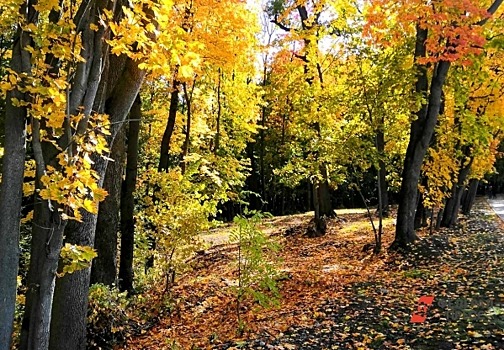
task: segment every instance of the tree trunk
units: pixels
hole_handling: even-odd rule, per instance
[[[86,346],[86,322],[90,276],[90,269],[87,268],[58,279],[55,294],[55,299],[51,329],[50,348],[56,350],[84,350]],[[145,72],[139,69],[137,63],[128,58],[124,69],[121,73],[120,77],[105,103],[105,112],[109,114],[109,119],[111,123],[111,134],[108,141],[112,143],[122,123],[128,114],[135,99],[145,76]],[[83,211],[82,223],[72,222],[66,231],[66,241],[73,244],[94,246],[97,216]],[[94,167],[102,180],[107,167],[107,160],[101,157],[96,157]]]
[[[383,130],[384,124],[384,119],[382,116],[381,122],[382,128],[379,128],[376,135],[376,145],[377,151],[380,156],[379,161],[378,178],[379,187],[379,191],[381,194],[381,214],[383,217],[387,217],[389,212],[388,187],[386,179],[387,174],[385,161],[383,160],[383,156],[385,153],[385,139]]]
[[[12,98],[16,98],[21,101],[25,101],[25,96],[17,88],[8,92],[6,98],[4,151],[2,169],[2,179],[0,187],[0,240],[0,264],[2,272],[0,274],[0,350],[10,350],[16,300],[17,278],[19,261],[19,243],[23,177],[26,151],[25,142],[26,142],[25,127],[27,112],[26,107],[13,105]],[[11,68],[15,73],[30,72],[30,55],[24,48],[31,43],[30,33],[18,29],[13,41]],[[20,8],[20,13],[24,14],[28,10],[27,23],[32,23],[37,20],[37,15],[34,11],[33,6],[34,2],[30,0]]]
[[[180,82],[175,78],[173,82],[172,92],[171,93],[169,111],[167,125],[164,132],[161,144],[160,151],[160,159],[158,167],[158,171],[167,171],[170,165],[169,160],[170,144],[175,125],[179,102],[179,90]]]
[[[128,291],[130,294],[133,290],[133,264],[135,221],[134,220],[134,195],[137,173],[139,147],[138,147],[141,113],[141,99],[139,94],[131,108],[127,142],[128,142],[127,155],[126,174],[121,193],[121,247],[119,277],[119,287],[121,291]]]
[[[191,112],[192,90],[190,95],[187,90],[187,83],[182,84],[183,88],[184,98],[185,98],[187,109],[187,116],[185,134],[185,138],[182,151],[180,164],[181,166],[181,171],[182,175],[185,174],[186,169],[187,165],[186,158],[189,152],[190,144],[191,120]],[[195,83],[194,81],[192,89],[194,89]]]
[[[327,179],[318,185],[318,204],[320,212],[320,216],[324,216],[330,218],[336,217],[336,213],[333,209],[331,200],[330,195],[330,189]]]
[[[221,123],[222,106],[221,97],[221,86],[222,74],[220,68],[218,69],[218,73],[217,98],[217,105],[216,126],[215,143],[213,151],[214,154],[217,154],[218,151],[220,146]]]
[[[424,199],[422,194],[420,192],[418,195],[417,202],[418,202],[414,220],[414,229],[416,230],[427,226],[427,214],[426,209],[423,202]]]
[[[51,209],[51,204],[47,201],[37,198],[34,210],[30,265],[27,280],[26,305],[22,323],[20,349],[24,350],[41,349],[48,349],[51,319],[51,314],[59,256],[61,249],[66,222],[61,219],[56,207]]]
[[[250,208],[254,210],[260,210],[261,208],[260,193],[258,171],[257,167],[258,167],[255,154],[255,143],[251,142],[247,142],[246,151],[247,156],[250,160],[250,173],[246,180],[246,188],[250,190],[250,194],[248,200]]]
[[[117,267],[117,247],[118,233],[120,221],[119,213],[121,193],[122,177],[124,169],[125,141],[125,128],[122,127],[113,143],[110,157],[114,160],[107,167],[104,182],[104,189],[107,190],[108,194],[104,201],[100,203],[98,216],[97,220],[96,235],[94,246],[98,256],[93,260],[91,272],[91,284],[100,283],[109,286],[116,285]]]
[[[429,104],[424,104],[417,113],[417,118],[411,125],[410,138],[404,163],[403,174],[397,218],[396,233],[392,248],[404,247],[417,238],[413,226],[417,187],[422,165],[428,146],[433,134],[442,103],[443,88],[450,66],[450,62],[441,60],[435,64],[429,92],[427,67],[416,63],[419,73],[416,85],[416,92],[426,96]],[[426,57],[426,43],[428,31],[424,28],[423,30],[417,22],[414,58]],[[494,0],[486,12],[492,16],[497,10],[504,0]],[[482,26],[487,22],[490,17],[489,15],[474,25]]]
[[[442,90],[451,62],[441,61],[436,64],[431,82],[430,91],[428,85],[427,69],[425,66],[417,65],[420,73],[416,85],[416,91],[421,94],[428,93],[428,103],[423,105],[421,109],[417,112],[417,119],[411,123],[410,138],[404,162],[397,220],[395,240],[392,244],[391,248],[403,248],[418,238],[414,229],[414,218],[417,201],[418,183],[420,176],[422,164],[436,125],[441,106],[442,94]],[[415,58],[425,57],[426,53],[425,42],[427,38],[427,30],[421,28],[417,25],[417,32],[415,52]]]
[[[462,211],[464,215],[469,215],[471,211],[473,205],[475,201],[476,196],[479,184],[479,180],[477,179],[472,179],[469,184],[467,192],[463,201],[462,207]]]
[[[472,157],[467,165],[466,165],[460,170],[457,178],[457,182],[453,186],[452,193],[451,197],[447,201],[445,207],[441,224],[442,227],[447,227],[451,228],[457,223],[461,200],[465,185],[464,186],[467,176],[469,175],[471,166],[472,166],[473,159]]]

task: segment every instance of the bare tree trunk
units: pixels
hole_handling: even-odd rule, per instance
[[[170,165],[169,160],[170,144],[175,125],[179,102],[179,90],[180,82],[177,81],[175,76],[173,83],[172,91],[171,93],[169,111],[167,125],[165,130],[163,136],[160,149],[160,159],[158,167],[158,171],[167,171]]]
[[[97,220],[96,235],[94,246],[98,256],[93,260],[91,272],[91,284],[100,283],[110,286],[116,284],[117,268],[117,245],[120,220],[119,213],[121,193],[122,177],[124,169],[125,152],[125,127],[122,127],[112,145],[110,158],[114,161],[108,164],[104,181],[104,189],[107,190],[108,194],[104,201],[100,203],[98,216]]]
[[[0,264],[2,271],[0,275],[0,350],[9,350],[12,337],[16,298],[17,279],[19,260],[19,243],[23,177],[26,151],[25,142],[26,142],[25,127],[27,115],[26,106],[14,106],[11,98],[16,98],[21,101],[25,101],[25,96],[17,88],[7,92],[6,101],[4,150],[2,169],[2,178],[0,190],[0,241]],[[29,72],[31,68],[29,52],[24,49],[31,43],[30,33],[22,31],[19,27],[13,41],[12,55],[10,67],[16,73]],[[33,23],[37,21],[37,14],[33,8],[34,1],[30,0],[20,8],[20,13],[27,15],[27,23]]]
[[[213,151],[216,155],[218,151],[220,146],[221,122],[222,107],[221,96],[221,86],[222,74],[220,69],[219,67],[218,73],[217,98],[217,107],[216,126],[215,143]]]
[[[479,184],[479,180],[477,179],[472,179],[469,184],[467,192],[463,201],[462,207],[462,211],[464,215],[469,215],[471,211],[473,205],[475,201],[476,196]]]
[[[383,160],[383,156],[385,153],[385,138],[384,133],[382,129],[384,126],[384,119],[382,116],[381,121],[382,128],[379,128],[376,135],[376,145],[377,151],[380,156],[379,161],[378,177],[379,187],[379,193],[381,193],[381,206],[382,208],[380,212],[383,217],[387,217],[389,212],[388,187],[386,179],[387,174],[385,161]]]
[[[451,197],[447,200],[445,207],[441,224],[442,227],[453,227],[457,223],[458,217],[458,213],[460,209],[460,205],[462,196],[465,186],[465,180],[469,174],[473,159],[472,157],[468,164],[464,165],[460,171],[457,177],[457,182],[453,186],[452,193]]]
[[[141,113],[141,99],[139,94],[132,107],[130,114],[131,121],[129,122],[126,173],[121,195],[121,246],[119,276],[119,287],[121,291],[128,291],[130,294],[133,290],[133,262],[135,225],[134,218],[134,196],[137,174],[138,159],[139,145],[138,147]]]
[[[191,106],[193,91],[194,91],[195,81],[193,84],[191,93],[188,92],[186,83],[182,83],[184,95],[187,107],[187,116],[185,132],[185,139],[182,152],[181,159],[181,174],[185,174],[186,169],[187,165],[186,158],[189,152],[190,144],[191,120]]]
[[[428,226],[427,221],[427,210],[424,205],[424,199],[422,194],[418,192],[417,202],[417,206],[414,221],[414,228],[415,230]],[[424,182],[424,180],[422,180],[426,185],[426,178]]]

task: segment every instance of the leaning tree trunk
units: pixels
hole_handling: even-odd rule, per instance
[[[104,180],[104,189],[107,190],[108,194],[104,201],[100,203],[97,221],[96,234],[94,246],[98,256],[93,260],[91,272],[91,284],[100,283],[108,286],[112,286],[116,284],[117,269],[117,245],[120,222],[119,212],[121,195],[122,177],[124,169],[125,143],[125,128],[122,127],[113,143],[111,150],[111,157],[114,161],[108,164]]]
[[[121,232],[121,246],[119,276],[119,287],[121,291],[126,291],[130,294],[133,290],[133,264],[134,242],[135,225],[134,216],[134,196],[137,174],[138,159],[139,145],[138,147],[141,113],[141,98],[138,94],[130,112],[130,119],[127,140],[127,158],[125,179],[122,184],[121,201],[121,220],[120,224]]]
[[[410,138],[404,162],[397,220],[395,240],[392,244],[392,248],[403,248],[418,238],[414,229],[414,219],[417,201],[418,184],[420,176],[422,164],[435,128],[442,102],[442,90],[451,62],[441,61],[436,64],[432,77],[429,91],[427,68],[421,65],[417,65],[420,73],[416,85],[416,91],[423,94],[428,93],[428,103],[423,105],[421,109],[417,112],[417,119],[411,123]],[[417,24],[417,31],[415,53],[415,58],[425,57],[426,53],[426,49],[425,42],[427,38],[427,30],[420,28]]]
[[[479,180],[477,179],[472,179],[469,185],[462,203],[462,211],[464,215],[469,215],[474,204],[479,184]]]
[[[51,330],[50,348],[56,350],[84,350],[86,346],[86,322],[90,276],[90,267],[58,279],[56,289]],[[122,122],[124,122],[139,91],[146,72],[139,69],[137,63],[128,58],[125,66],[114,88],[105,102],[105,112],[109,114],[109,119],[111,123],[111,134],[108,141],[112,143]],[[88,246],[93,246],[94,242],[97,216],[83,211],[82,223],[73,222],[66,231],[66,241],[73,244]],[[98,156],[95,160],[94,168],[103,180],[107,166],[107,160]]]
[[[17,279],[19,260],[19,243],[23,177],[26,148],[25,126],[27,114],[26,106],[15,106],[12,102],[12,98],[16,98],[21,101],[25,100],[25,95],[16,88],[7,92],[6,103],[4,150],[2,169],[2,178],[0,190],[0,236],[0,264],[2,272],[0,274],[0,350],[9,350],[12,336],[16,297]],[[24,48],[31,43],[30,34],[18,28],[13,45],[11,63],[12,72],[21,73],[30,71],[30,54]],[[27,15],[27,23],[34,23],[37,19],[37,15],[33,8],[34,1],[30,0],[20,9],[20,13]]]

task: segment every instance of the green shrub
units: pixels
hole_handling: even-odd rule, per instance
[[[101,284],[96,284],[90,287],[89,298],[88,321],[88,344],[89,348],[111,349],[113,345],[124,341],[128,332],[128,318],[126,311],[129,304],[126,291],[121,293],[118,289]]]

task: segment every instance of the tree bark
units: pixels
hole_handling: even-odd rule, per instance
[[[118,234],[120,223],[119,209],[120,205],[122,178],[124,169],[125,151],[125,127],[122,127],[113,143],[111,150],[111,157],[114,161],[108,164],[104,180],[104,189],[107,190],[108,194],[104,201],[100,203],[97,221],[96,234],[94,246],[98,256],[93,260],[91,272],[91,284],[100,283],[109,286],[116,285],[117,267],[117,248]]]
[[[48,349],[51,319],[51,314],[59,256],[61,249],[66,222],[61,220],[59,212],[47,201],[37,198],[34,210],[30,265],[27,280],[26,305],[22,323],[20,349],[24,350],[39,349]]]
[[[435,128],[441,106],[442,96],[442,88],[445,82],[451,62],[441,61],[436,64],[429,89],[428,82],[427,67],[417,64],[419,71],[419,76],[416,85],[416,91],[421,94],[426,94],[428,99],[428,103],[423,105],[417,113],[417,119],[412,122],[410,132],[410,139],[405,157],[400,194],[395,239],[391,247],[394,248],[404,248],[410,243],[417,239],[417,236],[414,229],[414,218],[417,201],[418,183],[420,176],[423,161]],[[417,31],[415,53],[416,59],[426,56],[425,40],[427,39],[427,30],[421,28],[417,25]]]
[[[417,198],[417,202],[418,202],[414,220],[414,229],[416,230],[427,226],[427,214],[426,209],[423,202],[423,194],[419,193]]]
[[[460,170],[457,178],[457,182],[453,186],[452,193],[451,197],[447,200],[443,214],[443,217],[441,223],[441,227],[447,227],[451,228],[457,223],[461,200],[465,186],[465,182],[468,175],[469,175],[471,166],[472,166],[473,158],[471,158],[469,162],[464,166]]]
[[[476,196],[479,184],[479,180],[477,179],[472,179],[468,187],[467,192],[463,201],[462,206],[462,211],[464,215],[469,215],[471,211],[473,205],[475,201]]]
[[[160,159],[158,167],[158,171],[167,171],[170,165],[169,160],[170,144],[175,125],[179,102],[179,90],[180,82],[175,78],[173,82],[172,92],[171,93],[169,111],[167,125],[164,132],[161,144],[160,151]]]
[[[187,84],[185,83],[182,84],[183,88],[184,98],[186,102],[187,112],[186,116],[187,116],[185,131],[185,138],[182,151],[180,164],[181,166],[181,171],[182,175],[185,174],[186,169],[187,165],[186,158],[189,152],[190,144],[191,122],[191,108],[192,96],[195,84],[194,81],[192,89],[190,95],[187,89]]]
[[[119,287],[121,291],[126,291],[130,294],[133,290],[133,263],[135,223],[134,220],[134,196],[137,174],[139,144],[138,146],[141,114],[141,99],[139,94],[131,108],[127,142],[128,147],[127,152],[126,175],[122,185],[121,202],[121,246],[119,276]]]
[[[383,217],[387,217],[389,212],[388,187],[386,179],[387,171],[385,162],[382,157],[385,153],[385,137],[383,129],[384,125],[384,119],[382,116],[381,121],[381,128],[378,129],[376,135],[376,145],[377,151],[380,156],[379,161],[378,177],[379,191],[381,195],[381,214]]]
[[[7,92],[6,101],[4,150],[2,169],[2,178],[0,190],[0,241],[0,264],[2,271],[0,275],[0,350],[10,350],[16,299],[17,279],[19,260],[19,243],[23,177],[26,151],[25,142],[26,142],[25,127],[27,120],[27,111],[25,106],[14,106],[11,98],[16,98],[21,101],[25,100],[25,96],[17,88]],[[31,70],[30,55],[25,49],[31,42],[30,34],[19,27],[13,41],[12,56],[10,65],[12,70],[17,73],[27,73]],[[37,14],[33,8],[34,2],[30,0],[19,9],[21,14],[27,13],[27,23],[34,23],[37,19]]]
[[[216,126],[215,143],[213,151],[216,155],[218,151],[220,146],[221,123],[222,106],[221,97],[221,86],[222,74],[220,68],[218,70],[218,75],[217,96],[217,105]]]

